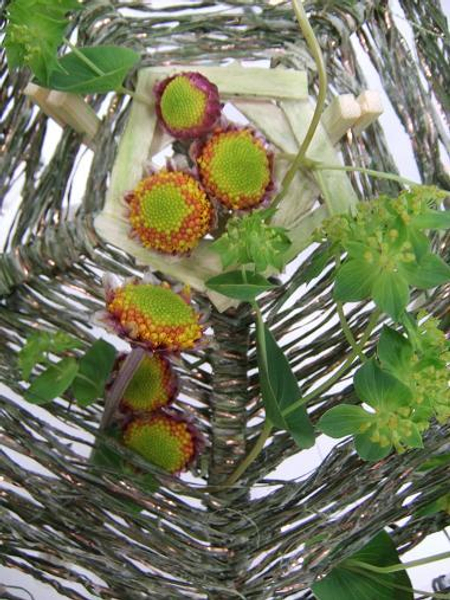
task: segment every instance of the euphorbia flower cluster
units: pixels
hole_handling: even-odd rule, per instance
[[[226,210],[251,210],[268,201],[274,189],[273,174],[273,153],[265,139],[250,127],[239,127],[226,121],[221,114],[221,105],[217,87],[201,74],[193,72],[184,72],[168,78],[157,84],[155,89],[157,114],[161,124],[173,138],[190,142],[189,153],[194,164],[192,171],[178,169],[171,165],[158,172],[152,172],[142,179],[125,197],[128,207],[128,216],[132,236],[137,238],[148,249],[172,255],[188,255],[206,234],[212,231],[215,222],[214,205]]]
[[[377,358],[371,358],[355,373],[354,384],[356,393],[363,405],[342,404],[332,408],[324,414],[318,425],[320,431],[337,438],[353,434],[358,455],[367,460],[378,460],[388,455],[394,447],[399,453],[409,449],[423,447],[422,435],[429,427],[434,418],[443,423],[450,417],[450,393],[448,383],[449,344],[443,332],[439,329],[437,320],[422,312],[418,316],[418,323],[409,315],[403,320],[406,334],[384,325],[377,348]]]

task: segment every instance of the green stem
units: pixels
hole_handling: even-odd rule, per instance
[[[362,350],[358,345],[357,341],[356,341],[350,328],[344,312],[342,303],[337,301],[336,302],[336,306],[342,330],[344,334],[346,339],[352,348],[353,349],[353,353],[359,356],[364,363],[366,358]]]
[[[243,474],[259,455],[263,448],[265,443],[269,437],[273,426],[267,419],[264,423],[263,428],[255,444],[247,456],[242,461],[231,475],[224,482],[223,487],[227,487],[233,485]],[[262,325],[262,314],[256,301],[252,301],[251,304],[256,314],[257,328]],[[243,280],[246,281],[246,275],[245,268],[242,267]],[[260,352],[265,356],[266,352],[264,346]],[[259,339],[257,343],[261,343]]]
[[[351,366],[355,358],[362,353],[362,349],[365,345],[369,338],[371,333],[377,322],[380,314],[380,310],[375,310],[372,314],[366,329],[361,339],[359,344],[355,343],[355,347],[351,354],[342,366],[333,376],[312,392],[291,405],[282,412],[283,418],[311,400],[319,396],[336,382]],[[236,469],[225,481],[220,487],[227,487],[232,485],[236,482],[259,455],[263,448],[266,441],[270,435],[273,425],[268,421],[266,421],[260,435],[252,449]],[[261,324],[262,320],[261,312],[256,302],[254,300],[251,304],[256,314],[257,326]],[[265,348],[263,347],[260,352],[265,356]]]
[[[63,38],[65,43],[72,51],[79,60],[83,62],[95,73],[99,76],[105,76],[105,72],[100,69],[96,64],[89,59],[73,44],[67,38]]]
[[[348,559],[344,564],[351,566],[359,567],[366,570],[382,574],[387,574],[397,572],[408,569],[422,566],[442,560],[450,558],[450,552],[444,552],[433,556],[415,560],[410,562],[387,566],[379,566],[373,565],[360,561],[352,559]]]
[[[367,342],[377,322],[381,312],[377,309],[372,314],[366,329],[358,345],[358,351],[353,350],[347,359],[333,376],[332,376],[316,389],[309,394],[301,398],[292,404],[282,412],[282,416],[284,417],[314,399],[318,397],[327,390],[349,370],[354,360],[364,346]]]
[[[420,590],[406,586],[401,585],[392,581],[388,582],[378,577],[367,570],[354,566],[348,565],[349,560],[345,561],[346,567],[350,572],[354,572],[362,575],[366,578],[371,580],[379,586],[382,586],[388,589],[406,591],[410,594],[411,590],[415,594],[431,598],[435,598],[439,600],[450,600],[450,594],[431,592]]]
[[[295,175],[302,163],[319,123],[325,105],[327,86],[327,78],[325,65],[320,46],[316,38],[313,30],[310,24],[305,10],[300,0],[292,0],[293,8],[301,30],[304,36],[309,49],[315,61],[317,67],[319,80],[319,91],[316,105],[313,116],[305,137],[296,156],[284,177],[282,182],[280,191],[272,203],[273,207],[277,206],[286,194]]]
[[[349,172],[359,172],[376,178],[395,181],[410,186],[417,186],[421,184],[395,174],[359,167],[353,166],[333,165],[329,165],[321,163],[313,163],[310,167],[314,170],[329,170]]]
[[[257,440],[249,453],[242,461],[232,474],[225,480],[223,487],[227,487],[233,485],[243,474],[259,455],[263,448],[265,443],[269,437],[272,430],[272,425],[269,421],[265,421],[263,428]]]
[[[346,339],[352,348],[355,353],[360,357],[363,362],[365,362],[366,358],[364,354],[358,345],[354,337],[345,315],[343,308],[343,304],[336,300],[336,305],[337,311],[342,329]],[[336,255],[336,270],[341,266],[340,254],[338,252]]]

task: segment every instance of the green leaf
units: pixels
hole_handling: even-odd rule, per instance
[[[339,438],[357,433],[360,429],[361,425],[367,424],[372,419],[372,415],[359,406],[342,404],[328,410],[321,418],[317,426],[318,429],[327,435],[334,438]]]
[[[58,62],[60,69],[52,73],[48,84],[52,89],[81,94],[102,93],[119,89],[124,79],[128,73],[140,59],[139,55],[131,49],[113,46],[83,47],[64,55]]]
[[[271,226],[268,222],[275,213],[275,209],[253,211],[244,217],[233,217],[227,221],[226,232],[212,245],[212,249],[220,255],[223,267],[226,268],[231,265],[245,265],[254,264],[256,272],[264,272],[270,265],[281,271],[285,261],[284,257],[292,242],[287,235],[285,228]]]
[[[50,334],[47,332],[37,332],[32,334],[28,337],[24,346],[18,353],[18,363],[21,370],[23,379],[28,381],[34,366],[41,362],[45,359],[46,354],[49,350],[49,344]]]
[[[29,336],[24,346],[18,353],[18,363],[21,370],[23,379],[28,381],[34,366],[42,362],[47,362],[47,353],[59,354],[64,352],[82,347],[81,342],[75,338],[61,331],[55,333],[51,333],[46,331],[38,331]]]
[[[440,455],[433,457],[427,460],[418,467],[417,466],[417,471],[423,472],[437,468],[444,465],[450,464],[450,453],[445,453]]]
[[[289,431],[300,448],[308,448],[314,445],[315,438],[314,430],[304,406],[300,407],[285,417],[281,413],[301,397],[297,380],[284,354],[267,326],[258,317],[257,324],[257,349],[261,391],[268,420],[277,427]]]
[[[78,403],[83,406],[87,406],[103,395],[105,385],[114,365],[116,355],[116,351],[115,347],[101,339],[93,344],[79,361],[79,371],[72,385],[72,390]]]
[[[450,211],[448,210],[440,211],[442,210],[434,210],[430,209],[423,214],[418,215],[414,217],[411,222],[411,225],[420,229],[429,229],[433,230],[450,228]]]
[[[450,513],[450,494],[445,494],[447,495],[442,496],[433,502],[428,504],[416,511],[416,515],[421,517],[430,516],[434,515],[442,511]]]
[[[252,301],[260,294],[266,291],[276,288],[277,286],[271,283],[261,275],[246,271],[245,275],[240,271],[231,271],[211,278],[206,281],[206,286],[210,289],[228,297],[244,301]]]
[[[54,0],[50,3],[46,0],[13,0],[8,6],[7,11],[8,23],[4,41],[8,62],[10,68],[28,66],[43,85],[47,86],[52,72],[58,68],[57,55],[58,48],[62,44],[65,31],[69,22],[65,15],[68,11],[81,9],[81,5],[73,0]]]
[[[409,425],[411,429],[409,435],[403,435],[401,439],[402,443],[406,444],[408,448],[424,448],[422,436],[420,432],[415,423],[411,422],[410,421]]]
[[[58,397],[67,390],[72,383],[78,371],[78,366],[77,361],[73,358],[65,358],[51,366],[34,380],[24,395],[25,399],[34,404],[44,404]]]
[[[402,263],[401,268],[410,285],[420,289],[427,289],[439,286],[450,281],[450,267],[438,256],[430,252],[424,255],[421,259],[419,263]]]
[[[410,579],[405,570],[387,574],[376,573],[357,567],[351,561],[355,561],[381,567],[400,564],[398,553],[392,540],[386,532],[382,531],[375,537],[362,549],[336,567],[322,580],[313,584],[311,588],[317,600],[413,600],[413,591]]]
[[[366,251],[370,250],[366,243],[355,241],[347,241],[344,245],[346,250],[348,254],[348,258],[351,260],[360,260]],[[370,267],[370,263],[366,264]]]
[[[219,254],[222,263],[222,267],[226,269],[232,265],[239,265],[241,261],[240,260],[240,256],[239,247],[235,244],[230,243],[229,235],[225,233],[213,243],[211,247],[213,251]]]
[[[319,276],[323,271],[332,257],[335,250],[337,244],[332,244],[319,251],[316,251],[313,256],[311,261],[305,270],[301,278],[301,282],[307,283],[311,282],[315,278]]]
[[[409,301],[409,289],[408,284],[400,273],[384,270],[375,279],[373,289],[373,299],[379,308],[384,312],[393,318],[394,321],[398,321],[403,313]]]
[[[370,429],[363,434],[359,434],[354,437],[355,450],[362,459],[369,462],[373,462],[381,460],[390,454],[392,450],[392,445],[382,446],[380,444],[371,441],[370,437],[374,433],[375,429]]]
[[[430,241],[426,235],[417,229],[410,227],[409,226],[408,230],[408,240],[412,245],[416,257],[418,261],[425,255],[430,252]]]
[[[364,260],[348,259],[338,270],[336,274],[336,278],[334,290],[334,298],[338,301],[344,302],[359,301],[366,299],[371,295],[373,286],[378,272],[378,266],[375,271],[368,262]]]
[[[50,342],[49,351],[55,354],[59,354],[64,352],[68,350],[72,350],[82,348],[83,344],[79,340],[68,334],[62,331],[57,331],[53,334],[50,334]]]
[[[407,339],[398,332],[388,326],[384,326],[378,343],[377,350],[378,356],[383,367],[397,376],[402,380],[408,379],[411,369],[411,360],[413,353],[413,348]]]
[[[354,379],[354,386],[357,394],[360,399],[375,408],[384,409],[388,410],[397,407],[408,405],[412,398],[412,393],[410,389],[391,374],[379,368],[374,359],[370,359],[356,372]]]

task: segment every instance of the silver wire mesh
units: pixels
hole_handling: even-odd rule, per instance
[[[246,306],[220,314],[211,309],[210,324],[214,333],[214,346],[197,351],[178,366],[183,382],[182,406],[194,417],[210,443],[194,476],[179,480],[157,473],[162,487],[150,495],[134,479],[94,465],[88,458],[97,440],[102,411],[100,403],[82,410],[64,398],[45,408],[33,409],[20,399],[23,390],[14,353],[35,328],[62,329],[87,342],[94,338],[89,316],[102,305],[101,276],[105,270],[125,275],[141,273],[127,254],[99,240],[92,226],[93,216],[101,209],[117,147],[127,116],[128,100],[114,96],[89,99],[104,115],[82,199],[74,189],[84,151],[76,134],[65,130],[50,156],[44,150],[49,123],[21,92],[29,79],[25,73],[9,75],[4,60],[1,67],[2,100],[0,194],[16,213],[0,261],[0,378],[5,384],[0,398],[1,562],[51,585],[67,598],[172,599],[245,599],[306,598],[312,580],[358,549],[383,527],[390,527],[401,552],[450,522],[448,516],[417,517],[417,509],[447,492],[448,466],[421,473],[415,469],[429,455],[449,451],[448,427],[433,426],[426,436],[426,449],[390,457],[374,465],[361,462],[348,442],[337,445],[314,472],[288,482],[273,478],[273,470],[298,451],[289,436],[279,432],[272,436],[260,457],[235,487],[209,495],[201,491],[205,484],[217,484],[234,469],[260,432],[262,408],[258,395],[252,314]],[[438,0],[403,0],[400,5],[413,25],[419,60],[414,60],[385,1],[330,1],[307,3],[327,59],[331,93],[359,92],[366,87],[364,74],[349,37],[354,32],[379,74],[391,102],[407,132],[423,182],[449,187],[442,156],[449,143],[441,119],[448,106],[448,32]],[[262,59],[308,69],[313,89],[316,73],[298,32],[288,2],[186,2],[156,11],[150,3],[105,0],[89,3],[74,23],[80,44],[111,43],[133,47],[142,53],[144,67],[167,62],[218,62],[228,58]],[[335,322],[326,274],[307,289],[299,283],[305,265],[301,265],[282,288],[264,297],[263,314],[286,351],[304,391],[343,363],[349,350]],[[394,172],[396,167],[379,124],[356,139],[348,137],[342,149],[346,162]],[[370,198],[380,192],[397,192],[397,185],[354,174],[352,180],[361,197]],[[448,287],[427,297],[427,309],[448,322]],[[349,317],[356,336],[366,323],[366,306],[358,305]],[[326,407],[353,396],[350,385],[329,391]],[[148,464],[106,439],[102,440],[143,470],[154,472]],[[449,257],[449,236],[438,240],[441,254]],[[325,411],[320,403],[311,408],[314,421]]]

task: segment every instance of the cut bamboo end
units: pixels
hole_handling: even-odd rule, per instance
[[[360,104],[356,99],[353,94],[344,94],[335,97],[331,103],[324,112],[322,116],[322,123],[332,143],[335,144],[344,136],[346,132],[356,124],[362,115],[362,108]]]
[[[99,128],[101,122],[92,108],[85,102],[81,96],[74,94],[46,89],[29,82],[24,91],[24,94],[31,98],[48,116],[54,120],[62,127],[68,126],[83,136],[83,141],[86,145],[90,146]]]
[[[383,107],[381,97],[378,91],[368,90],[362,93],[358,96],[357,101],[361,108],[361,115],[360,117],[353,127],[353,131],[355,135],[359,135],[361,132],[378,119],[383,112]]]

